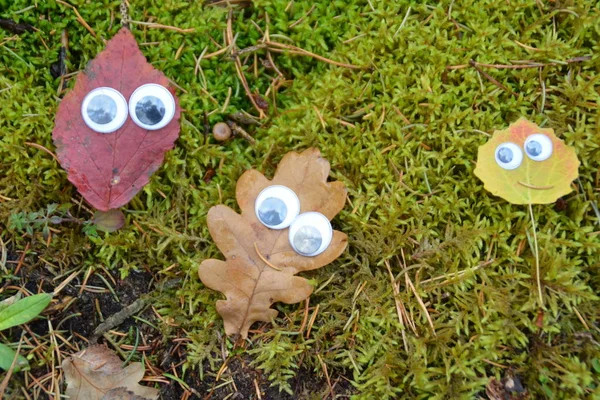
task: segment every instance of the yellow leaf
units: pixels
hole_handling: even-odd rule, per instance
[[[555,202],[558,198],[572,192],[571,183],[578,175],[578,168],[580,164],[574,149],[566,144],[554,134],[553,129],[544,129],[525,119],[521,118],[504,130],[494,132],[493,137],[485,144],[479,148],[477,166],[474,172],[483,182],[486,190],[514,204],[546,204]]]

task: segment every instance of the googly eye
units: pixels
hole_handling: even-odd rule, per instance
[[[296,194],[292,190],[285,186],[278,185],[274,185],[266,188],[260,192],[255,203],[255,213],[260,222],[269,228],[274,229],[283,229],[288,227],[298,215],[300,210],[300,202]]]
[[[506,170],[512,170],[517,168],[521,165],[523,158],[523,152],[517,145],[513,143],[508,142],[500,144],[496,149],[495,154],[495,159],[500,167]]]
[[[525,152],[529,158],[535,161],[543,161],[547,159],[552,155],[553,151],[553,145],[551,139],[547,136],[538,132],[537,134],[533,134],[528,137],[527,138],[524,145]]]
[[[82,103],[81,112],[84,121],[88,127],[97,132],[102,133],[110,133],[120,128],[125,122],[127,118],[127,102],[123,95],[115,89],[108,87],[99,87],[89,92],[85,97]]]
[[[298,216],[291,225],[289,231],[289,241],[293,249],[299,254],[305,256],[315,256],[325,251],[331,242],[333,234],[333,230],[329,221],[323,214],[316,212],[307,212]]]
[[[173,96],[169,90],[162,85],[154,84],[145,84],[136,89],[131,96],[129,100],[129,113],[133,121],[142,128],[149,130],[157,130],[162,128],[168,124],[173,118],[175,113],[175,101]]]

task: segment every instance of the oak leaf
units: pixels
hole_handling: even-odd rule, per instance
[[[107,44],[105,49],[78,75],[74,89],[63,98],[57,110],[53,139],[60,164],[68,173],[68,178],[91,205],[102,211],[119,208],[129,202],[149,181],[150,176],[159,168],[163,161],[165,152],[172,148],[178,136],[180,127],[179,123],[180,109],[175,95],[175,110],[172,120],[165,126],[156,130],[147,130],[137,125],[129,114],[121,127],[109,133],[99,133],[88,126],[82,116],[82,104],[85,97],[94,89],[101,87],[108,87],[117,90],[127,102],[135,90],[145,84],[154,83],[167,88],[170,80],[146,61],[131,32],[126,28],[122,28]]]
[[[495,131],[491,139],[485,144],[479,147],[477,165],[474,172],[484,183],[485,189],[498,196],[514,204],[546,204],[554,202],[560,197],[572,192],[571,182],[577,178],[580,163],[574,149],[566,144],[554,134],[553,129],[542,128],[522,117],[504,130]],[[529,138],[537,134],[547,137],[546,142],[540,141],[536,143],[533,149],[536,153],[548,150],[549,157],[539,162],[532,158],[525,147]],[[502,145],[508,143],[515,145],[510,152],[510,157],[512,162],[518,161],[518,156],[523,158],[520,163],[512,165],[510,169],[503,168],[497,160],[498,152]]]
[[[67,384],[66,394],[70,400],[101,400],[108,394],[111,399],[111,389],[122,388],[137,396],[151,400],[158,398],[159,390],[137,384],[144,377],[144,366],[141,362],[131,363],[126,368],[122,367],[123,362],[110,350],[105,345],[94,345],[63,360],[62,366]]]
[[[288,228],[279,230],[269,229],[259,221],[255,214],[255,201],[262,190],[271,185],[283,185],[294,191],[300,200],[300,212],[316,211],[324,215],[330,220],[343,208],[346,198],[346,189],[342,182],[327,182],[330,166],[317,149],[309,149],[301,153],[289,153],[283,157],[271,181],[255,170],[246,171],[239,179],[236,188],[236,198],[241,210],[241,215],[223,205],[214,206],[209,210],[207,221],[211,236],[227,261],[212,259],[203,261],[199,267],[199,277],[205,285],[226,295],[226,300],[217,300],[216,309],[223,319],[226,333],[247,338],[249,327],[256,321],[270,322],[277,315],[277,311],[269,307],[279,301],[289,304],[300,302],[312,294],[313,288],[305,278],[294,276],[298,273],[323,267],[337,258],[346,249],[347,237],[343,232],[334,231],[331,243],[325,251],[315,257],[303,256],[294,251],[288,240]]]
[[[101,400],[150,400],[145,397],[139,396],[128,390],[123,387],[119,387],[110,390],[103,396]]]

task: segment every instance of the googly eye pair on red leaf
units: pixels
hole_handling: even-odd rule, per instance
[[[129,115],[135,124],[143,129],[152,130],[159,130],[171,122],[175,114],[176,105],[174,97],[169,90],[161,85],[151,83],[142,85],[134,91],[128,102],[118,90],[110,87],[98,87],[87,94],[82,103],[81,110],[82,117],[87,126],[98,133],[111,133],[122,127]]]
[[[97,55],[77,77],[74,88],[61,100],[56,115],[53,139],[61,166],[67,171],[69,180],[92,206],[101,211],[116,209],[126,204],[148,183],[151,176],[162,164],[165,153],[172,148],[179,134],[180,107],[166,76],[149,64],[140,50],[132,33],[126,28],[122,28],[107,44],[105,49]]]

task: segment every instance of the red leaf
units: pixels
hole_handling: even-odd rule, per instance
[[[175,115],[170,123],[158,130],[147,130],[140,127],[128,116],[122,127],[112,133],[99,133],[89,128],[84,121],[81,114],[81,105],[86,95],[95,88],[106,86],[117,90],[128,100],[135,89],[145,84],[153,83],[168,87],[170,82],[164,75],[149,64],[139,49],[136,40],[128,29],[122,28],[107,44],[105,50],[89,63],[85,71],[79,74],[74,89],[63,98],[57,111],[53,139],[61,165],[67,170],[69,181],[74,184],[86,200],[97,209],[104,211],[121,207],[130,201],[149,181],[150,176],[159,168],[163,161],[165,152],[172,148],[179,133],[180,108],[175,96]]]

